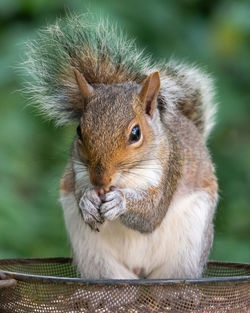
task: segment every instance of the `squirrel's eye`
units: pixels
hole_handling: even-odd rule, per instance
[[[140,140],[141,136],[141,133],[139,125],[135,125],[132,129],[132,130],[130,134],[129,141],[130,143],[134,143]]]
[[[81,128],[79,124],[76,131],[77,131],[77,134],[80,140],[82,141],[83,140],[81,130]]]

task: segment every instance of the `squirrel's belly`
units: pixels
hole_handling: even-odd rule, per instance
[[[151,275],[150,278],[169,277],[194,277],[193,272],[197,272],[201,271],[200,261],[203,249],[203,243],[206,226],[211,219],[215,202],[206,191],[197,191],[190,194],[175,197],[169,209],[160,226],[155,229],[155,231],[149,234],[145,234],[129,229],[117,221],[113,222],[108,222],[101,231],[102,235],[102,239],[106,241],[115,257],[130,270],[146,276]],[[156,268],[164,267],[162,273],[155,273]]]
[[[102,238],[111,248],[113,253],[115,257],[121,261],[126,267],[135,273],[138,273],[138,276],[142,278],[146,276],[152,271],[155,267],[161,265],[157,262],[163,258],[157,254],[162,254],[163,250],[159,250],[159,241],[163,241],[161,237],[157,235],[157,228],[154,233],[148,234],[141,233],[128,228],[122,224],[118,221],[114,221],[112,222],[105,222],[103,226],[100,231],[100,234],[102,234]]]

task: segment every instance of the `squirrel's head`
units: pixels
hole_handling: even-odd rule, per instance
[[[90,85],[78,70],[74,70],[76,79],[82,98],[82,114],[79,125],[77,128],[77,147],[81,160],[88,168],[90,183],[97,188],[102,188],[106,191],[112,185],[122,188],[126,186],[127,180],[132,178],[131,173],[135,175],[135,170],[139,168],[143,168],[145,160],[151,161],[155,142],[158,141],[157,134],[152,126],[154,120],[157,113],[157,98],[160,87],[160,79],[159,72],[155,71],[146,78],[141,86],[133,82],[107,85],[101,84],[96,84]]]

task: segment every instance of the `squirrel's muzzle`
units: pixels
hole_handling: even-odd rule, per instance
[[[104,190],[109,187],[112,181],[113,177],[113,176],[111,173],[111,171],[101,168],[97,167],[99,168],[89,169],[89,175],[90,183],[95,187],[99,188],[103,188]]]

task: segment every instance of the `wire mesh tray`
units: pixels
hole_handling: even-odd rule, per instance
[[[159,313],[164,312],[235,312],[239,313],[250,312],[250,264],[227,263],[217,262],[209,262],[202,278],[197,280],[133,280],[129,281],[123,280],[85,280],[80,278],[75,268],[72,264],[72,260],[67,258],[56,258],[52,259],[30,259],[0,260],[0,298],[0,313],[29,312],[51,312],[55,313],[68,312],[72,313],[85,312],[111,312],[115,313],[155,312]]]

